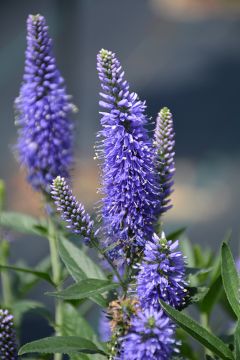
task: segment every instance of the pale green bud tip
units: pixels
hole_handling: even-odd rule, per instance
[[[159,112],[158,116],[159,114],[159,116],[164,118],[168,118],[172,115],[170,109],[166,107],[163,107]]]

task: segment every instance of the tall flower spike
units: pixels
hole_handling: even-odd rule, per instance
[[[162,214],[172,207],[169,197],[173,190],[172,189],[174,182],[172,179],[174,175],[175,171],[175,163],[174,159],[175,153],[174,151],[175,141],[174,139],[175,135],[173,128],[173,121],[171,112],[168,108],[164,107],[159,113],[157,118],[155,132],[155,141],[156,153],[155,158],[156,168],[159,175],[160,189],[161,187],[160,198],[160,205],[158,209],[158,214]]]
[[[164,314],[162,310],[158,311],[152,308],[139,312],[132,320],[132,325],[127,335],[123,338],[122,351],[119,357],[121,360],[125,360],[129,359],[134,360],[166,360],[170,359],[173,352],[178,352],[176,344],[175,333],[175,326],[171,320]]]
[[[164,233],[160,239],[155,233],[153,237],[153,242],[148,242],[145,247],[143,262],[139,266],[139,272],[137,276],[137,291],[141,306],[145,308],[152,306],[160,310],[160,305],[159,301],[160,299],[178,309],[185,307],[189,296],[187,289],[188,285],[186,281],[185,266],[184,258],[181,252],[177,250],[178,246],[178,241],[173,242],[166,240]]]
[[[17,114],[16,123],[20,128],[18,142],[16,147],[19,155],[20,162],[26,167],[28,180],[34,189],[49,193],[50,189],[50,185],[53,179],[58,175],[68,177],[70,167],[72,164],[73,140],[73,124],[68,117],[69,113],[73,111],[74,107],[69,101],[69,97],[66,93],[64,85],[64,81],[57,68],[55,59],[52,54],[52,41],[48,34],[48,29],[44,17],[40,15],[30,15],[27,20],[27,45],[25,65],[25,70],[19,96],[15,101],[15,105]]]
[[[102,160],[102,190],[103,194],[102,209],[103,227],[109,240],[108,244],[116,247],[111,252],[113,258],[118,256],[121,249],[131,251],[137,246],[143,246],[147,239],[151,238],[155,216],[156,199],[157,189],[152,159],[153,155],[153,149],[144,126],[147,122],[145,114],[145,104],[139,100],[137,94],[129,91],[129,84],[124,78],[124,74],[121,66],[114,53],[106,50],[101,50],[97,57],[97,67],[102,89],[100,95],[103,99],[99,104],[103,109],[101,121],[103,128],[98,135],[103,140],[97,148],[97,157]]]
[[[13,325],[13,316],[6,310],[0,309],[0,359],[3,360],[14,360],[18,359],[17,351],[16,338],[15,331]]]
[[[53,181],[51,193],[57,207],[57,210],[60,211],[62,219],[66,221],[68,224],[66,227],[74,233],[78,234],[84,237],[86,243],[88,244],[94,235],[93,228],[93,222],[90,217],[86,212],[83,205],[76,200],[68,186],[64,178],[58,177]]]

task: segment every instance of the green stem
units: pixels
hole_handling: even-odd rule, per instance
[[[7,307],[9,307],[11,304],[12,300],[11,281],[8,270],[4,270],[1,272],[2,292],[3,300],[3,304]],[[1,264],[6,266],[7,264],[8,266],[9,250],[9,244],[7,240],[2,240],[1,245],[1,249],[2,255],[1,260]]]
[[[60,259],[58,253],[58,241],[56,229],[54,225],[53,221],[49,220],[49,224],[48,228],[49,230],[49,234],[48,238],[49,238],[50,253],[52,268],[53,281],[54,281],[56,288],[57,292],[61,290],[61,264]],[[55,328],[56,334],[57,336],[61,336],[62,332],[63,322],[63,301],[60,299],[56,299],[55,308]],[[54,356],[54,360],[62,360],[62,354],[55,354]]]

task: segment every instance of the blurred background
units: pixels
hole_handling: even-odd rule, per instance
[[[240,145],[240,2],[231,0],[120,0],[50,0],[18,0],[0,0],[0,175],[7,183],[7,209],[13,211],[21,211],[35,215],[41,214],[41,207],[38,196],[25,181],[24,174],[13,155],[12,148],[16,141],[16,129],[14,125],[13,102],[18,93],[23,73],[26,42],[25,22],[28,14],[40,13],[46,17],[54,43],[54,52],[61,72],[66,81],[67,89],[79,111],[75,116],[76,126],[76,163],[73,173],[74,191],[89,210],[98,199],[96,190],[99,185],[99,176],[97,164],[93,159],[94,155],[93,146],[96,134],[99,129],[98,100],[99,85],[96,70],[96,55],[101,48],[113,50],[121,61],[132,90],[137,92],[142,100],[147,100],[148,115],[153,121],[161,107],[168,106],[174,114],[176,137],[176,176],[175,191],[173,195],[174,207],[165,217],[165,226],[168,230],[187,225],[187,234],[194,243],[198,242],[217,250],[225,233],[229,228],[233,229],[232,247],[237,258],[240,229],[239,223],[240,197],[240,169],[239,165]],[[23,256],[29,265],[33,265],[43,257],[47,250],[47,244],[39,239],[8,235],[12,244],[12,261]],[[39,320],[36,332],[40,334],[45,325]],[[38,299],[42,290],[32,295]],[[33,319],[24,320],[29,325]]]

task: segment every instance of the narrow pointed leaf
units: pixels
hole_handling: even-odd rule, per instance
[[[87,339],[81,337],[71,336],[63,337],[65,336],[60,336],[56,337],[49,337],[34,341],[30,343],[23,345],[19,351],[19,355],[30,353],[54,353],[69,354],[77,352],[81,353],[90,354],[97,354],[97,353],[105,355],[106,353],[101,350],[91,341]]]
[[[236,326],[234,337],[234,347],[235,359],[240,359],[240,321],[238,321],[237,328]]]
[[[231,305],[232,309],[238,318],[240,319],[240,282],[238,273],[236,269],[234,260],[231,251],[229,247],[226,243],[223,243],[222,247],[221,256],[221,270],[224,289],[228,300],[230,305]]]
[[[61,291],[57,292],[55,292],[47,293],[47,295],[55,296],[66,300],[74,300],[92,297],[94,295],[108,291],[118,287],[119,285],[116,283],[112,283],[107,280],[91,279],[86,279],[67,288]]]
[[[161,304],[163,308],[169,316],[171,318],[183,329],[190,335],[197,340],[208,349],[217,355],[222,359],[226,360],[229,359],[233,359],[233,354],[225,344],[224,342],[204,328],[195,321],[185,314],[178,311],[165,303],[161,301]]]
[[[60,256],[66,267],[68,271],[75,281],[78,282],[88,278],[89,277],[106,280],[105,274],[102,271],[88,256],[88,255],[83,253],[83,251],[69,241],[62,237],[59,243],[59,250]],[[107,302],[101,294],[96,294],[91,297],[91,300],[97,304],[102,307],[107,307]]]
[[[38,219],[26,214],[23,214],[15,212],[9,212],[5,211],[1,213],[0,222],[0,226],[7,228],[14,231],[26,234],[33,234],[42,235],[44,229],[45,232],[44,220],[39,221]]]
[[[15,266],[7,265],[1,265],[0,263],[0,271],[3,270],[12,270],[18,272],[22,272],[26,273],[31,274],[48,282],[53,285],[54,285],[54,283],[51,278],[49,274],[44,272],[35,270],[28,268],[23,268]]]
[[[181,227],[183,228],[180,228],[168,234],[167,235],[167,239],[170,240],[174,241],[175,240],[179,239],[180,236],[186,231],[186,227]]]
[[[213,307],[220,297],[223,291],[222,284],[222,279],[220,273],[219,275],[211,285],[207,293],[203,299],[202,300],[200,306],[201,311],[205,313],[210,314]]]
[[[105,280],[106,278],[105,274],[93,260],[81,249],[65,238],[61,238],[61,240],[59,243],[59,251],[60,255],[68,270],[75,280],[78,281],[82,280],[86,278],[91,278]]]

